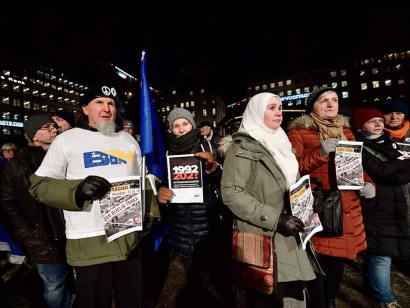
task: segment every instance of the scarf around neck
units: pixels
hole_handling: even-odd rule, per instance
[[[397,142],[401,142],[403,138],[406,134],[408,131],[410,127],[410,125],[409,121],[405,120],[406,121],[403,121],[402,127],[397,129],[390,129],[385,127],[384,130],[389,133],[391,138]]]
[[[170,141],[169,146],[169,154],[171,155],[184,154],[193,154],[198,147],[198,144],[200,148],[201,141],[202,142],[197,129],[194,129],[184,135],[177,137],[174,134]]]
[[[329,121],[319,117],[319,116],[312,112],[310,115],[313,121],[312,127],[318,132],[318,136],[319,140],[325,140],[331,138],[335,138],[341,140],[347,141],[347,139],[343,132],[343,128],[345,124],[345,120],[341,115],[337,115],[333,121]]]

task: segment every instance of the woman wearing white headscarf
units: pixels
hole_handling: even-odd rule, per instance
[[[231,136],[223,138],[222,145],[219,150],[226,154],[221,184],[222,197],[224,202],[234,214],[238,229],[249,232],[273,236],[277,255],[278,275],[278,290],[272,297],[247,290],[247,307],[280,307],[285,306],[304,307],[305,303],[304,297],[305,281],[312,280],[316,277],[307,254],[297,242],[295,237],[303,230],[304,225],[301,220],[287,212],[284,206],[286,197],[285,192],[298,180],[298,163],[286,134],[280,126],[282,122],[282,105],[279,97],[271,93],[260,93],[250,100],[244,113],[239,131]]]

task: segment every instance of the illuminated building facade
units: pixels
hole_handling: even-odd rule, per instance
[[[408,103],[410,96],[410,54],[410,50],[359,59],[356,63],[348,63],[341,67],[335,66],[331,68],[297,74],[290,76],[285,76],[247,85],[247,98],[242,101],[227,106],[227,117],[220,123],[224,129],[225,133],[232,133],[238,130],[243,112],[249,99],[256,94],[263,92],[269,92],[279,95],[282,99],[284,119],[283,125],[284,129],[289,121],[305,112],[305,101],[307,96],[318,87],[327,86],[337,89],[341,95],[340,106],[340,113],[345,112],[349,117],[353,108],[380,107],[382,103],[389,99],[401,99]]]
[[[12,142],[18,145],[25,144],[23,128],[23,122],[29,117],[36,114],[47,113],[51,113],[58,109],[64,109],[74,112],[76,119],[80,116],[78,102],[87,88],[83,83],[74,80],[65,74],[56,71],[50,68],[26,61],[22,59],[14,59],[10,56],[2,56],[0,62],[0,145],[8,142]]]
[[[226,116],[225,103],[221,96],[216,93],[200,87],[197,88],[185,89],[175,86],[169,88],[168,92],[162,95],[160,99],[156,100],[156,104],[160,122],[166,127],[168,128],[167,117],[171,110],[175,108],[185,108],[191,112],[197,125],[203,121],[207,121],[211,124],[215,131],[220,132],[219,122]]]

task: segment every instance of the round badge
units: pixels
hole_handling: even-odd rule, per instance
[[[102,93],[107,96],[110,95],[111,91],[110,90],[107,86],[103,86],[101,89]]]

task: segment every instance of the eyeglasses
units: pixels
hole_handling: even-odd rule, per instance
[[[58,128],[59,128],[57,124],[47,124],[43,125],[40,129],[41,130],[45,130],[49,132],[50,132],[54,129],[58,130]]]

